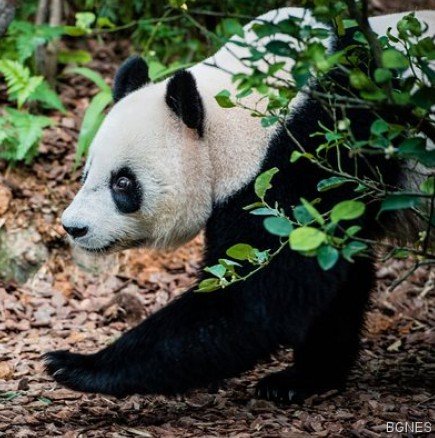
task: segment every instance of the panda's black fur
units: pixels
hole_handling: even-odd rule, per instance
[[[312,394],[343,387],[349,372],[357,357],[364,314],[375,279],[373,261],[369,258],[356,258],[354,264],[341,259],[332,270],[322,271],[315,258],[304,257],[286,248],[270,265],[245,281],[212,293],[196,293],[193,288],[128,332],[110,346],[94,354],[82,355],[61,351],[50,353],[45,356],[48,371],[61,383],[75,390],[120,395],[136,393],[174,394],[215,383],[250,369],[260,361],[268,358],[281,347],[292,347],[294,351],[294,364],[286,370],[266,377],[257,385],[257,395],[276,401],[299,401]],[[226,201],[215,206],[206,226],[206,244],[204,265],[214,265],[232,245],[242,242],[249,243],[261,249],[276,248],[279,240],[264,229],[261,217],[250,214],[242,208],[256,200],[252,181]],[[279,128],[272,139],[259,173],[276,166],[281,170],[273,179],[273,187],[268,193],[269,199],[278,201],[291,214],[291,207],[300,203],[300,198],[313,199],[316,195],[316,183],[329,175],[305,159],[291,165],[289,158],[292,151],[297,149],[284,128]],[[315,151],[322,138],[310,135],[318,130],[319,122],[326,126],[332,126],[332,121],[320,103],[313,99],[307,99],[288,120],[287,127],[308,150]],[[347,112],[356,139],[368,138],[373,117],[368,111],[354,109]],[[338,202],[354,196],[352,184],[323,193],[320,208],[325,211]],[[375,220],[375,206],[371,205],[360,223],[368,237],[382,237],[382,228]],[[184,89],[182,106],[171,107],[175,113],[188,108],[191,94],[183,88],[194,78],[185,72],[172,80],[185,82],[173,84],[173,91]],[[378,163],[386,182],[397,185],[400,172],[395,163],[381,158]],[[342,154],[342,167],[352,172],[354,160]],[[333,71],[332,76],[337,83],[346,86],[348,81],[345,75]],[[359,160],[360,172],[368,175],[370,171],[363,160]],[[195,100],[196,114],[200,105]],[[203,123],[201,114],[196,121]]]
[[[140,56],[132,56],[125,62],[121,66],[116,73],[114,80],[115,84],[122,84],[122,86],[115,86],[113,92],[113,99],[115,103],[133,91],[139,88],[149,81],[148,67],[146,63],[145,64]]]

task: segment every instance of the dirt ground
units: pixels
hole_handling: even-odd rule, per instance
[[[263,374],[283,368],[291,359],[291,352],[282,352],[269,363],[261,364],[253,371],[228,381],[218,390],[200,390],[179,397],[135,396],[120,399],[98,395],[84,395],[61,388],[44,374],[40,356],[46,351],[64,348],[90,353],[114,340],[124,331],[163,306],[192,283],[199,264],[202,246],[201,237],[173,253],[161,254],[143,250],[133,250],[98,260],[71,253],[58,219],[79,186],[80,170],[73,171],[74,149],[83,112],[90,98],[97,90],[83,78],[64,75],[60,82],[60,92],[69,112],[65,115],[53,114],[59,124],[46,132],[39,157],[30,165],[8,170],[0,163],[0,229],[11,235],[31,228],[34,243],[44,247],[47,255],[35,275],[22,285],[12,281],[0,281],[0,436],[13,437],[176,437],[205,436],[264,437],[347,436],[375,437],[384,435],[388,422],[431,422],[435,431],[434,381],[435,375],[433,356],[435,309],[435,273],[422,268],[391,292],[388,287],[407,269],[405,262],[391,262],[378,269],[378,282],[368,316],[361,357],[344,393],[314,397],[301,406],[280,406],[253,398],[253,386]],[[110,81],[117,65],[129,50],[126,41],[99,43],[89,40],[89,48],[95,57],[91,65]],[[375,0],[376,11],[398,9],[398,2]],[[416,1],[407,3],[424,7],[432,6],[430,1]],[[25,254],[31,262],[34,253]]]

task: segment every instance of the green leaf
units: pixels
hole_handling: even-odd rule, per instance
[[[361,252],[368,248],[368,247],[365,243],[356,241],[351,241],[353,242],[350,242],[343,248],[342,253],[343,257],[347,260],[351,262],[353,262],[353,256],[356,255]]]
[[[116,28],[116,25],[107,17],[98,17],[97,20],[97,26],[99,29],[106,28],[111,29]]]
[[[272,234],[283,237],[287,237],[293,229],[291,222],[287,218],[281,217],[269,217],[264,220],[264,226],[267,231]]]
[[[409,63],[407,57],[399,51],[390,47],[382,52],[382,63],[385,68],[392,69],[405,69],[409,67]]]
[[[371,89],[373,86],[372,82],[368,76],[363,72],[360,70],[352,70],[350,73],[349,77],[351,85],[356,89],[360,90],[367,89]]]
[[[314,219],[308,211],[303,205],[299,205],[299,206],[294,207],[293,212],[294,217],[299,224],[304,225],[308,224],[309,223]]]
[[[326,234],[322,231],[318,229],[311,227],[307,226],[305,227],[301,227],[294,230],[290,233],[290,246],[292,250],[299,251],[310,251],[315,249],[319,247],[326,239]]]
[[[234,269],[235,267],[239,267],[243,266],[239,263],[233,260],[225,259],[222,258],[218,260],[219,262],[219,264],[223,265],[228,271],[235,272]]]
[[[262,23],[254,23],[251,28],[252,31],[256,34],[258,38],[262,38],[267,37],[273,35],[279,31],[279,27],[276,24],[272,23],[264,22],[260,22]]]
[[[29,101],[36,101],[41,103],[44,107],[52,109],[57,109],[63,113],[67,112],[61,101],[57,93],[53,90],[51,88],[47,82],[43,81],[29,97]]]
[[[417,160],[426,166],[430,168],[435,166],[435,152],[430,150],[426,149],[426,139],[419,137],[414,137],[404,140],[399,146],[399,155],[406,158],[412,158]]]
[[[82,50],[70,50],[68,51],[60,51],[58,55],[58,59],[59,63],[64,64],[74,63],[79,64],[86,64],[92,61],[92,56],[88,51]]]
[[[102,76],[97,72],[88,68],[84,67],[75,67],[67,70],[68,73],[80,74],[94,83],[104,92],[109,93],[111,94],[111,90],[109,86],[104,80]]]
[[[247,210],[247,211],[251,210],[255,208],[259,208],[264,206],[264,203],[260,201],[258,201],[243,207],[243,210]]]
[[[410,13],[404,17],[397,23],[397,27],[399,35],[402,39],[408,39],[410,35],[418,37],[422,35],[422,28],[421,24],[418,19],[414,15],[414,13]]]
[[[160,77],[161,73],[165,71],[167,68],[166,66],[158,61],[154,60],[152,60],[148,62],[149,76],[152,82],[156,81],[159,77]]]
[[[67,26],[63,26],[63,33],[66,35],[73,37],[80,37],[85,35],[89,33],[89,31],[83,28],[77,26],[73,26],[65,25]]]
[[[416,105],[426,110],[430,110],[433,105],[434,105],[435,101],[435,87],[423,87],[418,90],[415,93],[412,97],[412,102]]]
[[[274,167],[262,173],[257,177],[255,181],[254,188],[256,194],[260,199],[264,198],[267,191],[268,190],[272,187],[271,182],[271,181],[273,177],[279,170],[278,168]]]
[[[170,65],[166,66],[157,61],[154,60],[149,63],[149,77],[152,82],[157,82],[167,77],[172,75],[180,70],[189,68],[195,64],[193,63],[183,63],[176,61],[171,63]]]
[[[112,103],[113,99],[111,92],[109,88],[109,92],[103,91],[95,95],[85,113],[78,139],[76,155],[76,165],[81,158],[87,151],[104,118],[104,111],[106,107]]]
[[[365,205],[360,201],[350,200],[346,200],[348,201],[343,201],[339,203],[334,206],[331,212],[331,219],[335,224],[342,220],[351,220],[355,219],[359,217],[364,213],[365,209]]]
[[[301,198],[301,202],[312,218],[316,220],[320,225],[324,225],[325,221],[324,219],[317,209],[309,202],[303,198]]]
[[[371,101],[380,101],[385,99],[386,95],[384,91],[378,88],[373,88],[375,89],[361,91],[361,97],[364,99]]]
[[[292,152],[290,160],[291,163],[294,163],[301,158],[306,158],[310,160],[315,157],[312,154],[308,153],[303,153],[295,150],[295,151]]]
[[[211,292],[220,289],[221,285],[220,287],[219,279],[215,278],[211,278],[203,280],[199,283],[198,288],[195,292]]]
[[[362,228],[361,226],[355,225],[350,227],[346,230],[346,234],[350,236],[353,236],[359,232]]]
[[[221,90],[215,97],[215,99],[220,107],[225,108],[231,108],[237,106],[231,101],[230,97],[231,95],[230,91],[226,90]]]
[[[353,181],[343,177],[329,177],[331,178],[324,179],[320,181],[317,185],[317,190],[320,192],[324,192],[331,189],[338,187],[344,184],[345,183],[353,182]]]
[[[383,68],[377,68],[375,71],[374,76],[376,83],[381,84],[383,84],[389,82],[392,78],[392,74],[390,70]]]
[[[219,24],[218,29],[218,33],[225,37],[231,37],[235,35],[239,36],[239,37],[243,38],[244,34],[244,30],[242,25],[241,25],[239,21],[233,18],[224,18]]]
[[[268,42],[265,47],[267,51],[275,55],[286,57],[293,57],[295,54],[295,50],[291,47],[290,43],[279,40],[273,40],[269,42]]]
[[[435,192],[435,176],[429,176],[422,184],[421,182],[420,189],[421,191],[429,195],[433,195]]]
[[[414,196],[404,195],[396,194],[398,195],[391,195],[387,197],[382,201],[380,210],[379,214],[385,211],[398,210],[410,208],[418,206],[422,200],[418,196]]]
[[[262,207],[251,211],[250,213],[253,215],[264,216],[276,216],[277,214],[276,210],[271,209],[266,207]]]
[[[379,136],[389,131],[389,127],[388,123],[381,119],[376,119],[372,124],[370,130],[373,135]]]
[[[94,22],[95,22],[96,18],[95,14],[91,12],[78,12],[75,14],[76,22],[76,26],[83,29],[89,29]]]
[[[332,268],[337,262],[339,258],[339,254],[338,250],[333,247],[329,245],[324,245],[319,248],[317,252],[317,259],[319,264],[324,271],[328,270]]]
[[[255,250],[251,245],[247,244],[239,243],[229,248],[226,252],[228,256],[236,260],[249,260],[255,258],[256,255]]]
[[[265,128],[269,127],[277,123],[279,119],[277,116],[266,116],[268,117],[263,117],[261,120],[261,126]]]
[[[207,267],[203,270],[205,271],[215,276],[215,277],[222,278],[224,277],[226,273],[226,267],[220,264],[218,264],[210,267]]]

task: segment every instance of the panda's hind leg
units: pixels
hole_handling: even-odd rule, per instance
[[[350,266],[348,280],[338,293],[327,311],[314,321],[302,343],[294,348],[294,365],[280,372],[268,375],[259,382],[256,389],[256,396],[277,402],[292,403],[299,403],[311,395],[323,393],[333,389],[343,389],[348,375],[357,358],[360,346],[360,335],[364,322],[364,317],[374,280],[374,274],[372,262],[366,259],[360,260]]]

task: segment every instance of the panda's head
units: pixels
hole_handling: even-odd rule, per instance
[[[148,67],[140,57],[133,57],[126,61],[117,72],[114,85],[114,99],[116,103],[105,119],[91,146],[83,177],[83,186],[62,216],[62,224],[71,238],[79,247],[92,252],[102,252],[127,248],[142,245],[154,247],[172,247],[188,241],[200,231],[210,214],[212,203],[212,191],[209,151],[203,144],[205,116],[204,106],[193,75],[187,71],[179,72],[168,81],[148,85]]]

